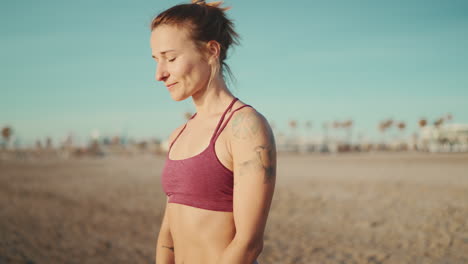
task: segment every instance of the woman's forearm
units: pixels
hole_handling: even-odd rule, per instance
[[[251,242],[243,241],[234,238],[230,244],[226,247],[217,263],[218,264],[249,264],[254,262],[260,254],[263,248],[263,243],[260,241]]]
[[[165,235],[162,229],[158,237],[156,249],[156,264],[175,264],[175,259],[173,242],[171,238],[169,237],[170,233]]]

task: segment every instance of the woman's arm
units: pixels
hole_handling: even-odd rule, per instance
[[[156,264],[174,264],[175,262],[174,250],[173,241],[171,233],[167,214],[167,210],[169,197],[167,197],[164,215],[157,241],[156,252]],[[173,142],[175,138],[184,126],[184,124],[174,130],[170,135],[168,139],[168,147]]]
[[[235,113],[230,124],[231,150],[233,158],[234,170],[234,208],[233,212],[236,229],[236,236],[225,250],[217,263],[222,264],[249,264],[255,261],[263,249],[263,236],[274,190],[276,179],[276,148],[273,133],[266,119],[252,108],[245,108]]]
[[[163,220],[161,225],[157,241],[156,252],[156,264],[175,264],[174,248],[172,236],[170,231],[167,213],[167,200],[166,202],[166,208],[164,214]]]

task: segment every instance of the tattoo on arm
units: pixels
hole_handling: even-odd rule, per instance
[[[173,247],[169,246],[164,246],[164,245],[161,247],[166,248],[172,251],[173,253],[174,251],[174,247],[172,246]]]
[[[273,162],[274,156],[273,149],[269,146],[257,146],[255,149],[257,156],[258,162],[263,169],[264,171],[264,183],[266,184],[272,181],[276,174],[276,169],[275,162]]]
[[[268,139],[266,143],[252,148],[256,156],[252,159],[239,164],[240,167],[239,172],[240,176],[250,173],[252,170],[257,171],[262,170],[264,177],[264,184],[272,182],[276,175],[276,150],[274,137],[270,128],[268,126]],[[256,120],[254,116],[243,113],[239,113],[233,121],[232,128],[234,137],[237,139],[248,139],[259,133],[261,124]]]
[[[268,146],[264,145],[255,147],[256,157],[250,160],[240,163],[239,176],[247,175],[253,171],[258,172],[260,169],[264,175],[264,184],[270,183],[275,178],[276,174],[276,165],[274,161],[273,162],[274,156],[274,150]]]

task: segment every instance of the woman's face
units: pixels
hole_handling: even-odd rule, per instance
[[[164,82],[172,97],[176,101],[181,101],[191,96],[197,92],[206,88],[211,72],[211,68],[207,61],[202,55],[195,45],[194,41],[190,39],[188,30],[174,26],[166,25],[161,25],[152,30],[150,42],[153,58],[157,61],[156,76],[156,80]]]

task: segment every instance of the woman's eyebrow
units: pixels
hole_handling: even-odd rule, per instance
[[[164,55],[168,52],[172,52],[176,50],[167,50],[165,51],[160,52],[161,55]],[[156,58],[156,56],[154,55],[151,56],[154,58]]]

